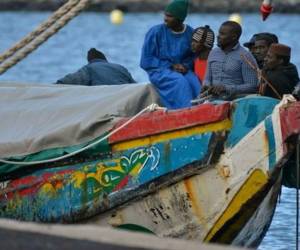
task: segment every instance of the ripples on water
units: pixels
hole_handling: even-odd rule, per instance
[[[126,66],[138,82],[147,82],[147,76],[139,67],[139,61],[141,48],[146,31],[152,26],[162,21],[162,14],[126,14],[124,25],[118,26],[110,25],[109,14],[91,13],[83,13],[72,21],[46,43],[13,68],[0,76],[0,81],[10,81],[44,83],[52,83],[66,74],[75,71],[86,63],[86,53],[89,48],[94,47],[103,51],[107,56],[109,60]],[[280,41],[292,47],[292,61],[299,69],[300,63],[299,25],[300,15],[281,15],[273,14],[266,22],[262,22],[258,14],[244,14],[243,19],[243,34],[241,38],[242,43],[247,42],[254,33],[267,31],[276,33]],[[296,212],[295,191],[288,189],[283,189],[280,203],[277,208],[271,227],[259,249],[264,250],[295,249],[295,216]],[[24,12],[0,12],[0,51],[2,52],[20,39],[47,18],[52,13]],[[195,14],[188,16],[187,23],[194,27],[209,24],[216,33],[221,23],[227,20],[228,16],[219,14],[212,15]]]

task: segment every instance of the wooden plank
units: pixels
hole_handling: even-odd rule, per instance
[[[241,248],[212,245],[204,245],[198,242],[166,238],[163,239],[150,235],[117,230],[110,228],[88,225],[48,225],[20,222],[9,220],[0,220],[0,227],[1,249],[19,250],[20,249],[32,249],[55,250],[59,249],[68,250],[80,250],[84,249],[95,250],[103,249],[108,250],[162,250],[180,250],[184,249],[195,250],[222,250],[220,249],[237,250]]]

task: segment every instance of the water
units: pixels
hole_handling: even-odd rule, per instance
[[[127,14],[123,25],[115,26],[110,23],[108,14],[92,13],[83,13],[72,21],[57,34],[25,59],[0,77],[0,81],[32,82],[37,83],[52,83],[66,74],[75,71],[86,63],[86,53],[89,48],[94,47],[104,52],[109,60],[126,66],[138,82],[147,82],[147,75],[138,67],[141,48],[146,31],[152,26],[162,21],[162,14]],[[243,34],[241,38],[242,43],[249,40],[252,34],[265,31],[273,32],[277,34],[281,43],[285,43],[292,47],[292,62],[300,68],[300,55],[299,32],[300,15],[285,15],[273,14],[266,22],[262,22],[258,14],[244,14],[243,19]],[[296,206],[295,201],[295,191],[283,188],[280,205],[278,204],[272,224],[266,236],[259,249],[264,250],[295,249]],[[20,39],[47,18],[52,13],[0,12],[0,51],[2,52]],[[219,26],[222,22],[227,20],[228,16],[219,14],[212,15],[194,14],[188,17],[187,22],[194,27],[209,24],[216,33]]]

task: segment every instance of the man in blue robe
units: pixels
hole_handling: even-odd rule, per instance
[[[131,75],[126,68],[121,65],[113,63],[108,62],[104,54],[94,48],[93,48],[88,51],[87,56],[88,64],[83,67],[76,72],[67,75],[61,79],[56,82],[56,84],[83,85],[87,86],[106,85],[115,85],[131,83],[135,83],[135,82]]]
[[[189,26],[183,23],[187,15],[188,7],[188,1],[180,0],[175,0],[165,8],[164,24],[157,25],[151,28],[146,35],[142,51],[142,55],[140,65],[148,74],[151,82],[155,86],[159,93],[163,104],[170,109],[177,109],[191,106],[191,100],[197,97],[200,91],[200,83],[197,77],[193,72],[193,58],[194,56],[191,50],[191,44],[193,29]]]

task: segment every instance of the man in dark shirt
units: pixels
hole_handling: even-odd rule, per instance
[[[87,56],[88,64],[83,67],[76,72],[71,74],[69,74],[64,77],[56,82],[56,84],[84,85],[88,86],[103,85],[114,85],[131,83],[135,83],[131,75],[126,68],[118,64],[108,62],[104,54],[92,47],[88,52]]]
[[[270,47],[264,61],[264,67],[262,73],[262,80],[260,88],[260,93],[265,96],[281,99],[284,94],[291,94],[299,81],[299,78],[296,66],[290,62],[291,48],[287,46],[282,44],[274,43]]]
[[[274,43],[278,43],[278,39],[276,35],[271,33],[258,33],[256,35],[252,51],[254,51],[252,53],[255,58],[260,69],[263,69],[264,59],[266,56],[270,46]]]

